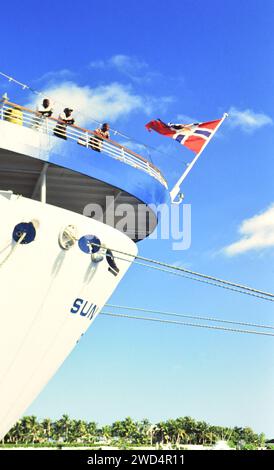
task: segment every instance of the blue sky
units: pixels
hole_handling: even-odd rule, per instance
[[[274,132],[273,79],[273,32],[274,6],[272,0],[265,0],[261,6],[257,0],[208,1],[158,2],[104,1],[101,5],[97,2],[48,2],[41,8],[33,1],[2,6],[2,35],[6,40],[1,55],[1,71],[37,88],[79,101],[85,116],[77,116],[79,122],[92,127],[91,116],[109,120],[112,126],[149,145],[160,148],[163,153],[151,152],[154,163],[160,167],[172,185],[191,156],[189,152],[160,135],[147,133],[143,125],[154,117],[169,121],[187,117],[203,121],[219,118],[227,110],[231,115],[184,184],[185,201],[192,205],[192,245],[188,251],[173,251],[171,240],[146,240],[139,244],[140,254],[172,263],[180,263],[196,270],[273,291],[274,230],[273,213]],[[274,343],[272,338],[222,333],[129,320],[99,317],[53,379],[27,412],[43,416],[57,417],[66,412],[73,417],[108,423],[129,415],[136,419],[147,417],[153,421],[187,415],[216,424],[248,426],[274,437],[274,413],[271,405],[274,385],[273,362]],[[133,266],[111,299],[112,303],[152,308],[273,324],[273,304],[173,277]],[[249,248],[240,243],[237,253],[227,255],[220,250],[242,239],[239,229],[244,221],[260,214],[264,215],[248,223],[245,238],[251,238]],[[2,80],[0,89],[8,92],[11,99],[27,104],[34,98]]]

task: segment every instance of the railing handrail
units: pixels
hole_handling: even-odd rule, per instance
[[[111,139],[108,139],[100,135],[100,139],[113,146],[132,156],[134,160],[139,160],[140,162],[141,168],[148,167],[152,170],[151,174],[153,175],[156,173],[158,179],[163,185],[167,187],[167,183],[166,180],[159,169],[151,162],[135,152],[128,148]],[[16,108],[24,112],[24,111],[29,113],[35,117],[39,116],[39,112],[31,109],[27,107],[8,101],[2,101],[2,107],[11,107]],[[73,128],[83,134],[83,138],[88,134],[92,136],[93,135],[98,137],[98,135],[95,131],[78,126],[74,124],[68,127]],[[57,124],[61,120],[52,116],[45,119],[53,122]],[[121,158],[126,164],[127,162],[123,157],[121,154]]]

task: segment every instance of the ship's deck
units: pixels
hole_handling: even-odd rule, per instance
[[[157,212],[155,207],[165,201],[167,193],[167,184],[160,171],[150,162],[128,149],[113,141],[103,141],[101,152],[96,152],[89,148],[88,143],[93,132],[76,126],[68,126],[66,142],[52,135],[57,122],[53,117],[42,120],[39,129],[33,127],[33,122],[37,115],[32,111],[10,103],[5,103],[0,114],[0,189],[8,190],[39,201],[42,177],[46,172],[46,202],[50,204],[92,217],[105,223],[115,226],[136,241],[143,239],[151,233],[157,224]],[[6,119],[6,110],[16,107],[19,111],[19,121],[11,122]],[[122,228],[122,224],[117,224],[123,216],[123,211],[127,212],[126,227]],[[80,140],[88,145],[77,145]]]

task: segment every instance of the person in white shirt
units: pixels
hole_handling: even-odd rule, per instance
[[[36,116],[34,119],[34,121],[33,128],[38,129],[41,125],[44,119],[48,117],[51,117],[53,113],[53,108],[49,99],[45,98],[43,101],[36,109]]]
[[[53,113],[53,108],[49,99],[45,98],[47,99],[44,99],[41,105],[37,107],[37,114],[44,117],[51,117]]]
[[[72,125],[76,122],[72,115],[73,109],[69,108],[65,108],[63,112],[61,113],[60,113],[57,124],[53,131],[54,135],[67,141],[66,128],[68,125]]]

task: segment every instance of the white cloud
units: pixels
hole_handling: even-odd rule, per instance
[[[270,247],[274,247],[274,202],[270,207],[263,212],[243,221],[240,226],[239,232],[242,236],[238,241],[226,247],[222,250],[227,256],[232,256],[254,250],[258,250]]]
[[[241,111],[234,107],[231,107],[228,113],[229,117],[227,121],[231,127],[237,127],[241,128],[244,132],[251,132],[256,130],[266,125],[273,125],[273,121],[271,117],[263,113],[256,113],[249,109],[243,110]]]
[[[119,69],[120,71],[133,72],[143,70],[148,68],[148,64],[145,62],[140,60],[135,57],[121,54],[117,54],[105,60],[92,61],[89,65],[92,68],[108,68],[113,67]]]
[[[118,118],[123,117],[138,111],[147,114],[151,114],[156,110],[163,109],[171,102],[172,98],[168,97],[164,97],[156,98],[152,96],[143,96],[136,94],[130,86],[126,86],[118,83],[112,83],[108,85],[92,88],[88,86],[81,86],[71,81],[66,81],[61,83],[48,86],[42,93],[54,100],[54,109],[56,114],[67,105],[75,110],[74,114],[78,125],[82,126],[86,126],[94,120],[115,122]],[[27,105],[33,107],[41,98],[35,97],[33,101]]]
[[[109,61],[111,65],[112,65],[118,69],[119,69],[128,73],[132,73],[143,70],[148,69],[148,65],[145,61],[141,61],[135,57],[131,57],[126,55],[119,54],[121,55],[116,55],[111,57]]]
[[[70,79],[76,75],[76,73],[71,70],[67,69],[64,69],[66,68],[55,71],[51,71],[47,72],[41,76],[35,81],[38,82],[44,82],[46,81],[47,83],[58,80],[66,80]]]
[[[106,60],[102,60],[94,61],[89,64],[90,68],[107,69],[116,69],[120,73],[126,76],[135,82],[150,82],[157,77],[161,77],[160,73],[149,70],[149,65],[144,61],[140,60],[134,56],[130,56],[122,54],[118,54],[113,56]]]

